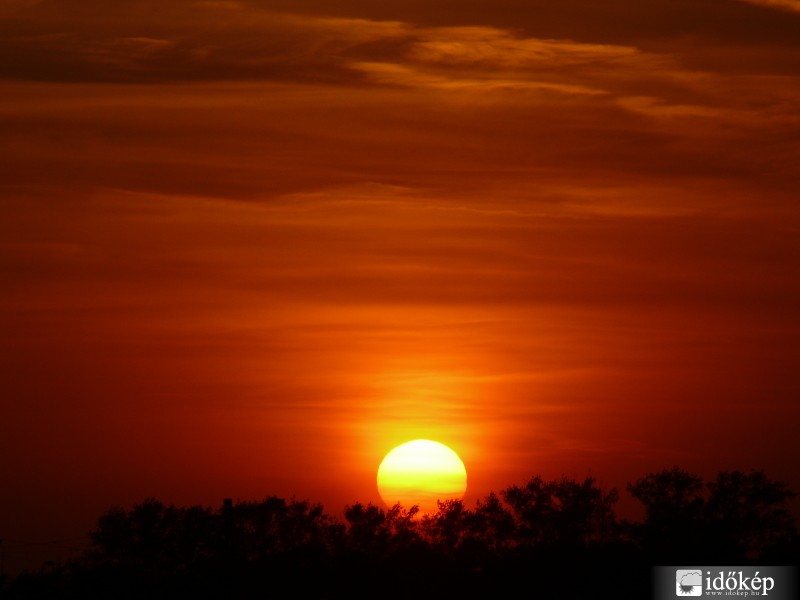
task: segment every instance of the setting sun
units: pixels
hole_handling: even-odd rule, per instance
[[[419,439],[410,441],[396,447],[385,456],[378,470],[377,477],[378,490],[383,500],[389,505],[399,503],[409,508],[413,505],[417,505],[423,513],[436,510],[437,500],[462,499],[466,490],[467,476],[464,464],[456,453],[445,445],[434,441]]]

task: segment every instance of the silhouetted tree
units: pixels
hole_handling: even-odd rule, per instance
[[[540,476],[479,500],[472,510],[459,500],[441,501],[435,513],[420,515],[417,507],[405,508],[397,504],[386,510],[376,505],[358,503],[345,507],[343,521],[326,514],[321,504],[271,497],[255,502],[228,503],[219,511],[197,506],[181,508],[148,499],[129,510],[113,507],[100,517],[91,537],[92,545],[84,557],[0,583],[3,598],[157,600],[187,597],[193,600],[266,598],[281,588],[300,598],[364,598],[411,599],[450,597],[476,598],[509,596],[524,588],[531,599],[600,597],[639,598],[648,596],[651,564],[739,564],[747,560],[793,565],[798,559],[797,531],[786,504],[794,495],[783,483],[769,480],[763,471],[724,471],[706,485],[701,478],[676,467],[648,474],[627,487],[645,508],[644,522],[631,524],[623,536],[613,512],[618,492],[602,490],[593,478],[544,481]]]
[[[425,581],[428,586],[436,586],[436,574],[441,565],[436,555],[421,534],[417,505],[405,510],[399,503],[386,510],[372,504],[357,503],[345,508],[345,517],[347,528],[345,552],[339,558],[340,597],[387,598],[412,598],[419,594],[417,581]],[[386,581],[391,582],[387,590]]]
[[[706,551],[704,547],[707,535],[704,519],[705,502],[703,481],[700,477],[676,467],[649,474],[632,484],[628,484],[628,491],[643,504],[645,511],[644,523],[634,528],[635,537],[641,542],[644,551],[664,564],[679,564],[686,561],[700,560]]]
[[[477,501],[475,510],[471,514],[467,522],[467,527],[471,538],[479,540],[482,547],[489,553],[503,555],[507,549],[515,544],[515,537],[517,526],[514,516],[502,502],[499,496],[492,492],[483,499]]]
[[[733,564],[755,560],[771,555],[778,559],[787,560],[798,537],[786,502],[795,495],[782,483],[769,480],[763,471],[725,471],[718,474],[716,480],[704,485],[702,478],[675,467],[649,474],[627,488],[644,505],[646,514],[644,523],[634,526],[635,536],[649,557],[664,564],[683,562],[729,563]]]
[[[788,550],[797,534],[786,503],[795,496],[784,483],[769,480],[763,470],[756,470],[746,473],[737,470],[720,472],[715,480],[707,484],[710,493],[706,506],[706,516],[708,520],[710,537],[716,542],[718,560],[756,560],[771,553],[777,558]]]
[[[449,556],[454,556],[462,541],[468,534],[467,524],[470,512],[464,506],[462,501],[452,499],[437,502],[437,511],[423,516],[421,525],[425,536],[430,543],[441,552]]]
[[[137,569],[140,573],[151,574],[166,570],[173,571],[185,569],[202,556],[208,556],[214,552],[213,546],[218,538],[211,510],[200,507],[180,508],[165,505],[154,499],[147,499],[128,512],[118,507],[113,507],[98,520],[98,526],[91,534],[92,546],[89,557],[93,561],[106,564],[121,565]]]
[[[587,478],[582,482],[565,478],[548,482],[534,476],[524,487],[513,486],[503,491],[502,495],[510,507],[518,523],[518,538],[521,543],[536,545],[546,544],[551,545],[583,546],[609,538],[614,531],[615,516],[612,508],[618,497],[615,488],[607,493],[597,486],[594,478]]]
[[[235,545],[246,560],[256,560],[266,556],[290,552],[311,547],[324,551],[329,550],[331,528],[341,528],[329,515],[325,514],[323,506],[305,501],[292,500],[288,502],[282,498],[271,496],[260,502],[244,502],[234,505],[228,518],[232,519],[234,525]]]
[[[347,543],[350,548],[360,553],[383,558],[389,554],[392,535],[392,525],[391,520],[383,509],[371,503],[364,505],[359,502],[351,506],[346,506],[344,514],[348,525],[347,534]],[[395,506],[398,511],[402,510],[399,504]]]

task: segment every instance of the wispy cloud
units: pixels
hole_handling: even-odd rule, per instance
[[[305,78],[334,80],[342,76],[342,56],[354,47],[393,39],[406,34],[406,25],[395,22],[333,17],[305,17],[269,11],[238,3],[214,2],[201,3],[179,2],[167,9],[153,3],[152,12],[133,10],[129,4],[116,5],[100,13],[64,10],[56,4],[20,8],[12,17],[0,23],[0,74],[10,78],[70,81],[137,81],[271,79],[294,80]],[[160,14],[159,19],[150,19],[150,14]]]
[[[470,77],[466,74],[439,74],[410,66],[394,63],[355,62],[350,64],[350,67],[366,74],[370,81],[381,84],[406,86],[414,88],[425,88],[455,91],[480,91],[487,92],[506,91],[510,92],[527,91],[539,91],[573,95],[603,95],[604,91],[583,86],[531,80],[487,74],[481,77],[476,76]]]
[[[786,10],[794,12],[800,12],[800,0],[738,0],[740,1],[755,5],[768,7],[782,10]]]
[[[480,66],[486,68],[529,68],[534,66],[555,69],[602,62],[623,62],[640,54],[636,48],[621,46],[584,43],[569,41],[518,37],[505,30],[487,27],[453,27],[423,30],[418,33],[418,40],[411,45],[410,55],[412,59],[420,62]]]

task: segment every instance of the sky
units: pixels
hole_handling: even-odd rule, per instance
[[[761,469],[800,492],[800,376],[800,1],[796,0],[402,0],[173,0],[0,0],[0,533],[6,570],[80,546],[99,515],[114,504],[127,507],[148,497],[184,505],[219,506],[224,498],[255,500],[271,495],[319,501],[333,514],[355,501],[380,503],[375,478],[380,459],[394,446],[417,437],[443,442],[460,454],[468,471],[467,503],[534,476],[593,478],[609,489],[674,464],[707,477],[725,469]]]

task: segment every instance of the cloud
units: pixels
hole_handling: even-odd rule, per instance
[[[737,115],[727,114],[714,106],[706,106],[679,104],[673,104],[666,102],[662,99],[651,97],[628,96],[619,98],[617,102],[622,106],[632,111],[656,118],[666,118],[695,117],[705,119],[714,119],[724,117],[733,118],[745,116],[744,110]]]
[[[368,18],[352,11],[318,10],[309,15],[290,12],[279,2],[198,2],[179,0],[166,6],[149,0],[106,4],[85,0],[68,2],[15,3],[15,10],[0,22],[0,76],[26,80],[138,82],[241,80],[326,82],[358,86],[358,68],[353,72],[350,65],[393,64],[431,76],[465,82],[499,80],[504,87],[561,86],[562,91],[606,90],[640,81],[657,83],[662,87],[679,78],[691,63],[704,70],[766,61],[779,72],[793,73],[791,56],[800,53],[796,43],[784,42],[780,27],[769,22],[775,35],[770,39],[748,40],[746,31],[727,36],[725,44],[711,43],[695,31],[653,35],[642,29],[629,31],[624,43],[606,30],[586,31],[589,15],[581,13],[571,20],[572,31],[527,25],[514,29],[484,24],[433,26],[408,19]],[[645,17],[634,7],[611,4],[607,7],[617,19]],[[543,24],[552,21],[551,10],[541,7]],[[697,23],[687,5],[685,22]],[[532,13],[522,10],[519,17],[526,23]],[[638,90],[637,96],[655,95]]]
[[[758,6],[762,6],[795,12],[800,12],[800,0],[738,0],[741,1]]]
[[[655,56],[644,55],[635,48],[595,44],[587,44],[564,40],[550,40],[516,37],[508,31],[487,27],[452,27],[410,30],[406,49],[394,57],[394,62],[354,61],[349,66],[368,74],[371,81],[380,83],[457,90],[551,91],[563,94],[594,95],[607,93],[600,79],[587,76],[587,71],[630,69],[651,71],[665,61]]]
[[[45,3],[0,22],[0,76],[26,80],[88,81],[251,80],[337,79],[343,76],[341,55],[358,46],[392,39],[404,33],[404,27],[401,23],[330,17],[304,17],[272,12],[237,3],[192,3],[184,1],[165,7],[145,2],[139,6],[129,3],[119,3],[94,13],[87,10],[89,3],[76,2],[73,7],[85,10],[66,11],[56,3]]]
[[[412,44],[410,55],[413,60],[430,63],[481,66],[487,68],[527,68],[537,66],[555,69],[593,63],[623,61],[639,54],[636,48],[622,46],[580,43],[564,40],[555,40],[515,37],[508,30],[486,27],[447,27],[419,31],[417,40]]]
[[[432,167],[425,173],[415,171],[421,185],[436,185],[433,165],[451,163],[445,153],[451,137],[433,138],[432,131],[457,135],[463,144],[451,151],[467,165],[485,152],[504,157],[509,168],[523,168],[527,159],[543,166],[562,162],[563,156],[589,172],[611,165],[628,173],[643,170],[719,169],[709,152],[701,162],[686,158],[724,134],[732,144],[764,139],[759,166],[788,173],[792,131],[798,126],[795,107],[797,76],[783,71],[791,62],[791,44],[774,53],[765,46],[715,45],[696,36],[674,43],[641,37],[624,44],[598,41],[598,36],[553,38],[490,25],[435,26],[400,20],[365,18],[353,14],[303,15],[277,11],[275,3],[181,1],[164,6],[145,2],[95,5],[88,0],[72,0],[69,11],[58,1],[18,7],[17,15],[0,22],[0,75],[7,79],[70,82],[167,84],[181,82],[222,82],[296,86],[327,95],[341,95],[336,105],[349,102],[377,115],[405,104],[419,113],[410,127],[393,129],[396,149],[424,142]],[[242,176],[256,168],[243,162],[235,175],[216,158],[198,174],[176,154],[160,160],[183,177],[171,177],[172,185],[193,186],[197,191],[259,189],[250,183],[261,178]],[[354,137],[366,138],[366,130],[347,130],[315,116],[306,122],[323,126],[322,131],[297,123],[309,138],[327,138],[302,160],[320,154],[334,139],[351,149]],[[365,169],[331,168],[305,179],[310,187],[332,178],[337,186]],[[433,118],[427,107],[434,101],[462,104],[454,114],[470,120],[468,128],[451,119]],[[143,158],[146,165],[124,185],[150,186],[164,169]],[[403,168],[390,157],[391,150],[375,138],[386,167],[382,176],[399,182]],[[276,171],[269,189],[282,189],[288,178],[297,186],[301,177],[286,169]],[[273,130],[264,133],[300,147],[296,133]],[[633,150],[632,142],[663,159],[655,162]],[[82,168],[62,172],[66,179],[81,179]],[[346,150],[330,162],[351,160],[357,153]],[[537,147],[521,140],[518,131],[544,143]],[[767,60],[772,72],[765,73],[759,61]],[[785,138],[780,150],[769,140]],[[588,149],[602,147],[610,150],[599,154]],[[302,112],[286,107],[280,114]],[[276,98],[289,98],[284,88]],[[740,160],[753,163],[753,155]]]
[[[583,86],[531,80],[509,77],[485,75],[481,77],[470,77],[465,74],[444,75],[428,72],[423,69],[392,63],[353,62],[350,67],[366,74],[370,82],[386,85],[398,85],[416,88],[425,88],[454,91],[505,92],[533,91],[552,92],[569,95],[603,95],[604,91]]]

